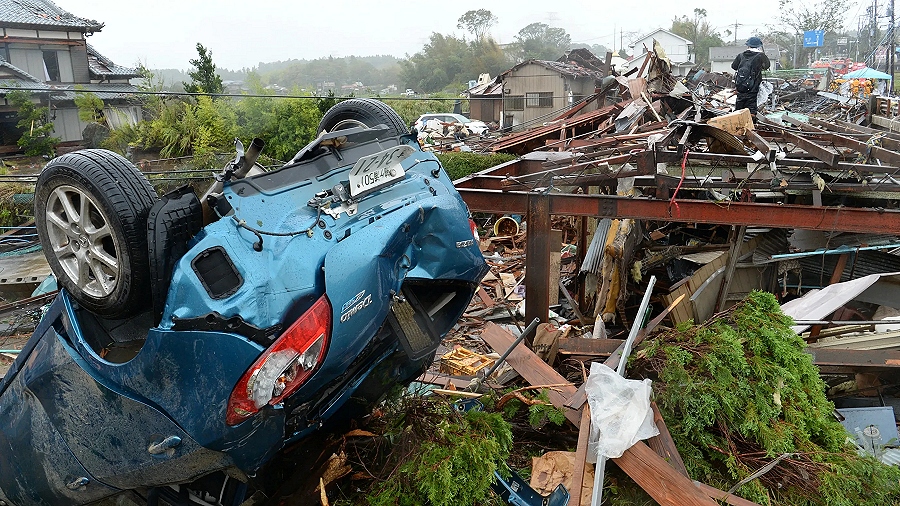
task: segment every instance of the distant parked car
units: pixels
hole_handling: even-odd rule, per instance
[[[479,120],[472,120],[460,114],[448,113],[428,113],[420,116],[413,125],[420,133],[426,128],[426,123],[431,120],[436,120],[442,123],[453,124],[461,124],[474,135],[483,135],[488,131],[488,126],[483,122]]]

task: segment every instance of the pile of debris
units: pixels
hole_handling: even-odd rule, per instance
[[[882,504],[899,500],[895,406],[900,406],[900,341],[895,337],[900,310],[896,272],[900,272],[900,180],[900,135],[862,125],[896,109],[895,102],[874,100],[875,110],[809,89],[806,82],[773,81],[766,114],[728,113],[728,81],[715,76],[679,81],[668,74],[665,59],[654,53],[636,76],[622,76],[577,107],[544,126],[498,138],[490,149],[521,155],[517,161],[461,179],[455,183],[484,231],[495,231],[481,245],[493,269],[444,348],[444,372],[433,371],[421,378],[445,395],[469,398],[472,382],[498,390],[533,388],[547,400],[523,394],[527,404],[556,406],[577,431],[577,451],[571,456],[548,455],[531,469],[531,486],[549,493],[561,482],[574,500],[590,505],[589,448],[590,428],[601,424],[586,408],[591,381],[600,362],[634,378],[652,378],[660,410],[647,400],[634,428],[652,419],[660,433],[646,443],[635,441],[612,460],[629,478],[612,475],[617,490],[630,481],[660,504],[827,504]],[[756,405],[729,405],[729,392],[699,380],[746,376]],[[499,496],[518,505],[529,494],[513,476]],[[870,477],[874,491],[858,496],[863,477]],[[601,457],[595,476],[602,481],[605,459]],[[533,335],[521,326],[541,320]],[[547,447],[548,451],[568,448],[561,440]],[[711,353],[713,342],[732,345]],[[513,367],[497,375],[497,363]],[[513,431],[518,441],[529,431]]]

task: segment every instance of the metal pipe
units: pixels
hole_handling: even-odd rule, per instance
[[[643,320],[647,310],[654,285],[656,281],[656,276],[651,276],[646,290],[633,325],[625,342],[616,372],[623,377],[625,376],[625,369],[632,346],[640,330],[643,326]],[[602,488],[605,472],[606,457],[599,454],[598,451],[595,473],[595,478],[592,499],[592,506],[599,506],[602,502]]]
[[[501,366],[516,347],[529,335],[534,332],[537,326],[540,322],[540,318],[534,318],[522,332],[509,348],[501,356],[491,367],[484,376],[480,376],[474,379],[470,384],[468,388],[471,391],[476,391],[482,382],[489,377]]]
[[[873,246],[857,247],[859,248],[842,247],[830,250],[819,250],[804,252],[771,255],[770,260],[778,260],[800,258],[823,255],[848,254],[863,251],[900,248],[900,244],[892,243],[892,244]]]
[[[253,138],[249,147],[242,158],[242,164],[235,170],[233,178],[240,179],[246,177],[249,172],[255,165],[257,160],[260,155],[265,143],[261,138]]]
[[[14,354],[18,354],[22,351],[17,349],[5,350],[0,349],[0,353]]]

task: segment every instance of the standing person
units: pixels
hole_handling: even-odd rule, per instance
[[[735,84],[738,92],[735,110],[747,108],[754,118],[757,112],[757,97],[762,79],[762,71],[770,68],[770,62],[763,49],[763,44],[760,38],[753,36],[746,41],[748,49],[737,55],[731,66],[735,71]]]

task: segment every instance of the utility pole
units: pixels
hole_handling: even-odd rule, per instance
[[[739,24],[738,21],[737,19],[734,25],[734,41],[736,44],[737,40],[737,30],[739,26],[742,26],[742,24]]]
[[[888,73],[891,74],[891,88],[888,94],[893,96],[894,92],[894,54],[896,47],[894,44],[894,0],[891,0],[891,26],[887,29],[891,32],[887,35],[890,39],[889,51],[891,51],[890,60],[890,64]]]
[[[793,57],[793,61],[792,68],[796,69],[797,67],[797,60],[798,42],[799,34],[795,34],[795,39]]]

